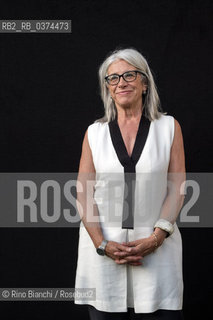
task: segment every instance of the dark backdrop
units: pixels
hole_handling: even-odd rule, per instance
[[[210,118],[212,82],[210,75],[211,62],[209,49],[211,40],[212,22],[212,1],[204,0],[151,0],[111,1],[43,0],[29,1],[0,1],[0,19],[72,19],[72,34],[0,34],[0,151],[0,172],[77,172],[81,149],[82,138],[88,125],[103,114],[103,108],[99,94],[97,70],[107,53],[117,47],[133,46],[144,54],[153,71],[160,95],[163,110],[174,116],[181,124],[184,137],[187,171],[196,172],[210,172]],[[0,287],[74,287],[75,271],[77,258],[78,230],[69,228],[41,229],[36,228],[16,229],[0,228]],[[184,303],[185,319],[199,319],[202,313],[207,315],[211,307],[210,293],[212,270],[212,263],[209,244],[212,242],[211,229],[205,228],[187,229],[181,229],[184,248],[184,278],[185,282]],[[80,319],[87,319],[86,309],[75,305],[71,302],[1,302],[0,309],[4,319],[65,319],[76,316]]]

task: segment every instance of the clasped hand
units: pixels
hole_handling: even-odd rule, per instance
[[[135,266],[137,266],[142,265],[142,261],[143,257],[151,253],[155,250],[156,246],[155,245],[155,240],[152,235],[150,237],[137,240],[129,242],[124,242],[120,244],[120,243],[112,241],[108,241],[107,245],[105,249],[106,253],[106,255],[113,259],[116,263],[121,265],[124,264],[129,264]]]

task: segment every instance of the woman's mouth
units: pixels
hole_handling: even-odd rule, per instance
[[[133,91],[128,90],[123,91],[117,92],[117,94],[123,95],[131,93]]]

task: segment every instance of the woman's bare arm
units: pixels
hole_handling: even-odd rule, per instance
[[[97,206],[94,202],[93,193],[93,187],[95,183],[95,169],[93,161],[92,154],[89,144],[88,139],[88,130],[87,130],[84,137],[80,162],[77,183],[77,206],[81,219],[91,238],[96,248],[100,245],[103,239],[103,235],[101,229],[99,221],[99,216]],[[97,222],[91,222],[95,220]],[[90,208],[90,210],[87,209]]]
[[[185,179],[185,162],[184,147],[182,133],[180,125],[176,119],[175,121],[175,130],[173,142],[171,149],[170,157],[170,161],[168,171],[168,189],[167,196],[163,204],[161,211],[160,218],[165,219],[174,224],[180,211],[184,201],[184,195],[180,195],[180,186],[184,183]],[[164,231],[158,228],[154,231],[160,236]]]

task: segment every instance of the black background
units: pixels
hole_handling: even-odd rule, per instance
[[[77,172],[83,136],[88,125],[103,114],[103,107],[99,94],[97,71],[106,54],[117,47],[134,47],[143,53],[153,71],[160,96],[163,110],[174,116],[180,122],[183,132],[186,157],[186,167],[188,172],[211,172],[210,161],[210,130],[212,101],[210,97],[212,90],[210,46],[212,29],[212,1],[186,0],[187,1],[166,0],[98,1],[74,0],[30,1],[0,1],[0,19],[72,19],[72,34],[0,34],[0,151],[0,172]],[[14,229],[0,228],[0,287],[74,287],[78,239],[78,230],[69,228],[41,229],[36,228]],[[211,238],[211,229],[185,229],[181,229],[184,248],[184,309],[185,319],[200,319],[202,314],[204,319],[211,310],[210,296],[212,269],[212,256],[210,250]],[[73,302],[0,302],[0,311],[4,319],[65,319],[76,316],[80,319],[87,319],[86,307],[76,306]]]

